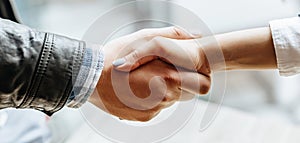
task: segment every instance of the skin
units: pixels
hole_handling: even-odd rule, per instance
[[[217,72],[227,70],[256,70],[275,69],[277,68],[276,57],[270,27],[260,28],[247,30],[221,34],[214,36],[218,44],[212,42],[211,37],[206,37],[197,39],[179,40],[162,37],[158,37],[141,47],[135,50],[123,57],[125,63],[115,67],[116,70],[123,71],[130,71],[136,69],[149,62],[158,58],[186,69],[188,70],[192,69],[196,69],[198,73],[201,73],[207,75],[212,71]],[[216,53],[220,48],[223,53],[226,64],[222,64],[217,62],[213,63],[209,63],[205,53]],[[188,55],[183,55],[181,51],[185,51]],[[163,59],[172,57],[170,61]],[[225,62],[221,58],[220,61]]]
[[[186,39],[195,38],[187,34],[182,30],[172,27],[169,28],[155,29],[147,29],[115,40],[109,43],[104,46],[105,61],[105,65],[95,91],[89,99],[91,103],[103,110],[122,119],[137,121],[149,121],[154,117],[162,110],[172,105],[179,100],[188,99],[194,96],[194,91],[200,93],[199,87],[200,88],[206,89],[206,93],[210,86],[210,76],[204,75],[187,70],[178,68],[177,69],[172,65],[160,60],[154,59],[148,62],[148,64],[136,70],[129,72],[121,72],[114,69],[112,62],[118,58],[126,55],[145,43],[149,43],[155,36],[162,36],[167,38]]]
[[[229,33],[216,36],[218,42],[220,43],[222,51],[223,51],[226,63],[226,67],[221,67],[217,69],[217,71],[228,70],[256,70],[273,69],[277,69],[277,64],[275,51],[272,38],[271,31],[269,27],[264,27],[266,28],[261,28],[248,30]]]

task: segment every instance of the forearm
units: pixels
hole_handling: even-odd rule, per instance
[[[225,64],[213,63],[209,64],[217,64],[220,66],[214,66],[213,71],[236,70],[249,70],[272,69],[276,69],[277,67],[276,55],[275,53],[270,27],[266,27],[264,28],[260,28],[229,33],[217,35],[216,34],[215,38],[218,44],[209,44],[204,47],[205,51],[212,52],[215,50],[221,50],[224,56]]]
[[[50,115],[59,110],[65,105],[72,91],[73,86],[81,66],[83,54],[85,50],[85,43],[81,41],[76,40],[54,34],[41,32],[35,30],[30,28],[4,19],[0,19],[0,77],[0,109],[12,107],[15,108],[33,108],[44,112]]]

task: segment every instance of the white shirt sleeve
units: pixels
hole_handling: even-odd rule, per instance
[[[278,70],[279,68],[280,75],[285,76],[290,76],[295,75],[300,73],[300,17],[296,17],[294,18],[284,19],[272,21],[270,23],[275,50],[277,58]]]

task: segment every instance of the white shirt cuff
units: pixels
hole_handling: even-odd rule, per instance
[[[299,16],[294,18],[284,19],[272,21],[270,23],[275,50],[277,58],[278,68],[281,76],[291,76],[300,73],[300,20]]]

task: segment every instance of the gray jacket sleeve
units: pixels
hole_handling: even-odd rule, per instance
[[[79,70],[81,65],[83,55],[85,48],[85,42],[75,40],[49,33],[40,32],[4,19],[0,19],[0,109],[11,107],[14,108],[31,108],[39,110],[49,115],[51,115],[62,108],[66,103],[71,92]]]

